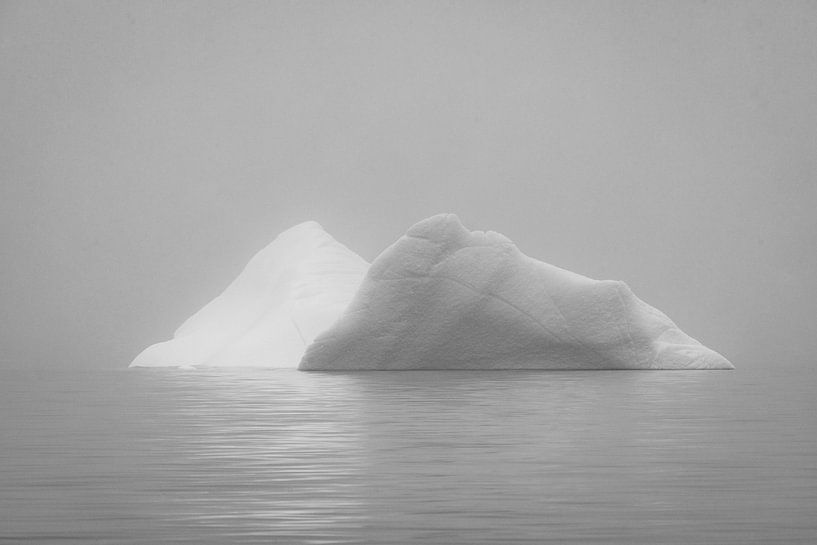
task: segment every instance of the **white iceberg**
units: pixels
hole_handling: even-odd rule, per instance
[[[315,222],[304,222],[284,232],[252,258],[241,274],[221,294],[182,324],[171,340],[150,346],[133,360],[131,367],[250,366],[277,367],[295,367],[314,338],[334,323],[348,305],[367,271],[368,263],[329,235]]]
[[[467,231],[453,214],[435,216],[418,223],[374,261],[353,300],[340,319],[309,346],[298,368],[306,370],[503,369],[732,369],[731,362],[681,331],[666,315],[637,298],[625,283],[617,281],[597,281],[525,256],[509,239],[495,232]]]

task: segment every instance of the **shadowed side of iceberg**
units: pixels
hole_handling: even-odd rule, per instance
[[[317,222],[309,221],[290,228],[254,256],[236,279],[217,297],[183,323],[175,333],[173,339],[150,346],[135,358],[130,367],[215,366],[296,367],[310,341],[336,321],[351,300],[368,267],[367,262],[325,232]]]
[[[495,232],[468,231],[453,214],[442,214],[419,222],[374,261],[354,298],[339,320],[310,344],[298,368],[305,370],[495,369],[732,369],[732,363],[681,331],[666,315],[637,298],[624,282],[594,280],[523,255],[509,239]]]

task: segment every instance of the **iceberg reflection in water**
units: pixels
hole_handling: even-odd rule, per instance
[[[164,369],[66,374],[3,371],[0,401],[3,427],[2,471],[0,475],[0,540],[72,543],[470,543],[553,542],[654,543],[709,542],[728,543],[807,542],[817,533],[813,515],[817,504],[817,440],[809,419],[815,408],[814,380],[749,372],[483,372],[303,373],[292,370],[180,370]]]

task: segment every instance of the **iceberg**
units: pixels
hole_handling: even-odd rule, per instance
[[[441,214],[420,222],[374,260],[349,307],[334,325],[316,337],[300,361],[299,370],[523,369],[733,369],[729,360],[682,332],[666,315],[639,299],[623,281],[597,281],[526,256],[509,239],[495,232],[468,231],[454,214]]]
[[[255,255],[236,279],[221,294],[182,324],[171,340],[149,346],[132,361],[131,367],[260,366],[267,367],[296,367],[306,348],[317,335],[332,325],[348,305],[368,269],[368,262],[326,233],[318,223],[310,221],[295,226],[282,233],[265,248]]]

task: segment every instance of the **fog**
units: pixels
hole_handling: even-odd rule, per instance
[[[817,70],[817,5],[810,2],[291,2],[159,2],[4,2],[0,7],[0,355],[2,366],[125,367],[144,346],[168,338],[178,324],[221,291],[255,253],[284,229],[311,218],[369,261],[417,220],[439,212],[455,212],[469,228],[500,231],[532,257],[596,278],[624,279],[643,300],[667,313],[682,329],[742,367],[807,365],[817,349],[812,318],[817,312]]]

